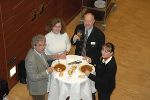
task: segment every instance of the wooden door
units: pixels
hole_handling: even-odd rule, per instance
[[[26,48],[29,48],[28,42],[26,41],[30,41],[30,37],[34,36],[32,35],[35,35],[28,30],[32,30],[31,26],[35,23],[34,20],[34,13],[36,10],[37,5],[36,5],[34,0],[5,0],[1,1],[1,18],[2,16],[1,25],[2,25],[1,29],[1,33],[0,38],[2,38],[1,42],[2,46],[3,46],[1,51],[5,52],[2,55],[3,58],[1,62],[3,73],[1,74],[3,78],[4,79],[8,81],[9,85],[10,88],[16,84],[18,80],[17,73],[18,75],[17,65],[20,59],[24,59],[23,58],[25,54]],[[11,78],[10,75],[10,71],[14,66],[16,70],[16,72]]]
[[[80,0],[30,0],[1,0],[0,3],[0,49],[0,78],[7,80],[9,85],[9,88],[12,88],[18,81],[18,63],[25,58],[27,52],[31,46],[31,38],[36,34],[46,34],[45,27],[48,21],[49,20],[55,17],[59,17],[64,19],[68,23],[72,18],[80,9]],[[10,70],[15,66],[16,70],[16,72],[11,78],[10,75]],[[73,5],[76,5],[76,8],[73,7]]]

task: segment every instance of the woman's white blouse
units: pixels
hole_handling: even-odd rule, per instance
[[[69,38],[66,32],[63,34],[56,34],[51,31],[50,33],[49,31],[49,33],[45,35],[46,39],[46,44],[45,53],[48,55],[58,54],[59,52],[59,54],[65,52],[66,51],[70,51],[71,47],[70,39]]]

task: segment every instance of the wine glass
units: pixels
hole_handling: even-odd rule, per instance
[[[82,30],[79,29],[77,32],[77,35],[80,39],[82,35]]]
[[[58,57],[57,62],[58,60],[58,64],[60,64],[60,59]]]
[[[71,69],[69,69],[68,72],[69,77],[71,77],[71,76],[73,72],[73,70]]]

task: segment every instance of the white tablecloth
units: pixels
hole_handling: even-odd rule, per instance
[[[95,84],[85,76],[84,78],[80,78],[79,76],[81,75],[85,75],[79,69],[82,64],[88,64],[84,59],[83,61],[81,56],[72,55],[68,55],[66,60],[62,60],[56,61],[53,62],[52,65],[53,66],[58,63],[61,63],[66,65],[67,67],[65,71],[63,72],[63,76],[60,77],[59,74],[59,72],[54,71],[51,76],[51,80],[49,81],[48,88],[49,95],[48,96],[48,100],[66,100],[67,97],[70,96],[70,99],[68,100],[81,100],[79,99],[88,100],[92,100],[92,95],[93,91],[96,91],[93,85]],[[69,70],[72,65],[69,65],[67,64],[74,61],[82,61],[82,63],[80,64],[76,64],[77,68],[70,77],[68,74],[68,68]],[[92,70],[93,74],[95,70],[93,66],[93,72]]]

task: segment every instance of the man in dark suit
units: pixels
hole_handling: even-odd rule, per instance
[[[86,58],[90,59],[91,63],[96,67],[97,64],[101,56],[101,51],[100,53],[103,44],[105,43],[105,36],[103,32],[101,30],[94,26],[95,20],[94,15],[91,13],[86,13],[84,16],[84,24],[77,25],[77,26],[73,35],[71,39],[71,43],[74,45],[76,45],[75,54],[78,55],[84,56]],[[94,92],[97,92],[95,91],[95,90],[91,92],[93,92],[93,96],[93,100],[95,100],[95,94]],[[85,41],[86,39],[86,43]]]
[[[44,52],[45,48],[46,42],[45,36],[41,35],[37,35],[33,37],[32,40],[31,45],[32,43],[32,48],[29,50],[25,60],[25,66],[27,74],[27,85],[30,93],[33,98],[33,100],[45,100],[45,95],[47,92],[48,75],[51,73],[52,73],[53,69],[50,67],[49,67],[47,62],[47,58]]]
[[[102,48],[102,58],[96,69],[96,76],[92,74],[87,70],[86,72],[85,70],[85,73],[88,77],[89,78],[94,81],[95,81],[95,86],[98,91],[98,96],[99,100],[110,100],[110,95],[111,97],[112,92],[115,88],[115,78],[117,69],[117,65],[115,59],[113,55],[114,55],[114,45],[111,43],[106,43]]]
[[[73,35],[71,39],[71,43],[74,45],[76,45],[75,53],[76,55],[80,55],[85,56],[91,58],[92,62],[92,63],[95,67],[97,63],[98,63],[99,59],[101,56],[101,51],[100,53],[103,44],[105,43],[105,36],[103,32],[101,30],[94,26],[95,20],[94,15],[92,13],[88,13],[84,15],[84,24],[77,25],[77,26]],[[86,49],[86,54],[82,55],[84,45],[84,41],[86,36],[87,36]]]

